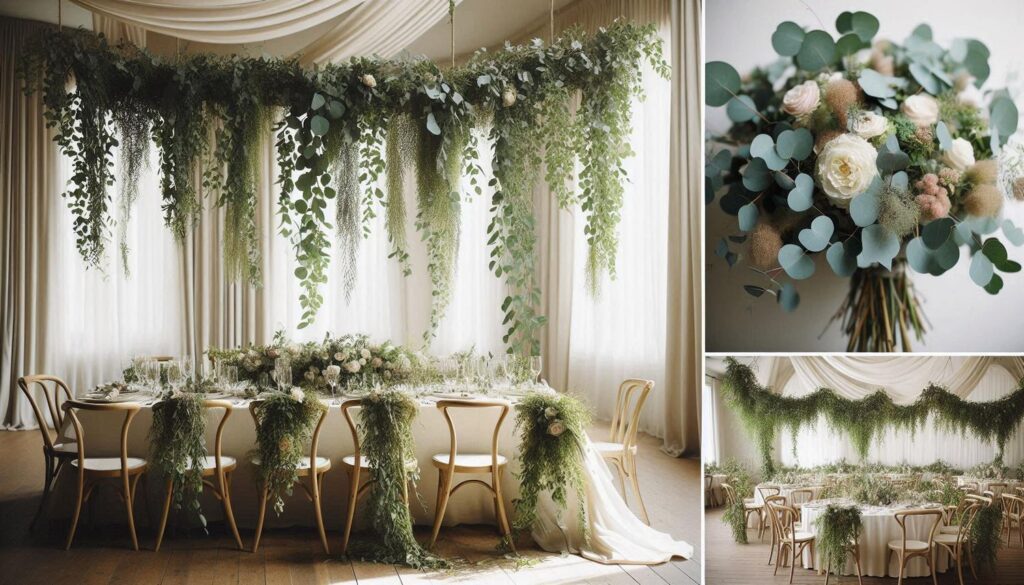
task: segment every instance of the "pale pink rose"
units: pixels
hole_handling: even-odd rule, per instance
[[[809,80],[792,88],[784,95],[783,102],[783,109],[786,113],[798,118],[805,118],[811,114],[818,106],[820,102],[820,89],[817,82]]]

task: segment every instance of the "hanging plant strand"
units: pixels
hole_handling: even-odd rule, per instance
[[[225,262],[228,274],[257,287],[261,282],[256,190],[261,140],[275,113],[282,112],[274,129],[280,188],[277,203],[280,232],[290,239],[294,251],[302,312],[299,327],[311,325],[322,302],[335,228],[350,267],[358,241],[353,216],[365,237],[376,212],[374,200],[387,206],[387,229],[394,258],[409,272],[402,180],[404,169],[414,166],[419,190],[416,227],[425,243],[433,303],[427,340],[431,339],[450,300],[461,217],[460,185],[464,168],[481,171],[473,128],[491,122],[494,215],[488,229],[494,274],[505,279],[510,294],[503,304],[506,338],[510,351],[536,351],[544,318],[537,313],[540,295],[534,274],[537,241],[531,195],[543,161],[555,197],[563,209],[579,204],[587,219],[588,279],[595,287],[602,273],[613,274],[628,145],[631,100],[643,95],[640,81],[645,60],[663,77],[668,75],[655,27],[617,22],[589,37],[573,29],[546,47],[541,40],[492,53],[479,51],[466,65],[443,71],[430,61],[357,58],[304,71],[294,60],[196,54],[165,60],[140,50],[113,50],[102,36],[83,31],[46,33],[24,65],[28,91],[41,87],[47,118],[64,153],[72,159],[74,172],[66,197],[72,210],[78,250],[89,265],[101,267],[111,224],[107,190],[113,183],[110,157],[118,144],[110,118],[126,108],[136,117],[117,127],[133,161],[138,161],[142,127],[148,126],[159,151],[164,220],[180,242],[200,217],[199,187],[217,195],[216,204],[226,209]],[[328,220],[329,202],[337,197],[338,227]],[[581,169],[578,194],[570,186],[577,160]],[[352,145],[356,145],[359,171],[352,180]],[[345,292],[354,285],[354,270],[345,269]],[[377,186],[382,175],[387,177],[387,193]],[[570,101],[582,100],[574,117]],[[480,173],[469,177],[475,192]]]

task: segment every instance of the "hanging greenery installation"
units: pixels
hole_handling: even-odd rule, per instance
[[[258,286],[263,280],[256,218],[260,146],[272,126],[278,169],[277,212],[280,232],[291,240],[297,266],[294,273],[300,284],[301,326],[312,324],[323,301],[334,231],[342,246],[346,295],[355,284],[355,253],[372,220],[383,207],[393,256],[407,273],[411,270],[405,231],[406,203],[401,189],[406,168],[415,171],[418,189],[415,225],[426,245],[433,302],[428,341],[449,304],[458,246],[464,170],[475,193],[487,153],[493,174],[492,219],[488,228],[492,272],[506,282],[509,294],[502,304],[508,351],[536,352],[544,317],[538,314],[540,296],[535,274],[537,239],[532,190],[537,179],[546,178],[560,207],[579,206],[586,219],[588,281],[596,288],[602,274],[613,275],[619,213],[623,201],[631,99],[643,96],[642,71],[645,61],[661,76],[669,75],[654,27],[618,22],[589,36],[572,29],[548,46],[540,41],[491,53],[480,51],[463,66],[443,70],[429,60],[393,60],[361,57],[307,71],[294,60],[193,54],[162,58],[129,46],[111,46],[103,36],[82,30],[46,33],[24,65],[28,91],[41,90],[48,122],[74,170],[66,198],[73,214],[77,247],[88,265],[102,268],[112,223],[108,190],[115,182],[111,154],[120,144],[123,151],[121,208],[124,222],[137,195],[134,188],[150,134],[158,149],[165,222],[180,241],[196,223],[202,210],[204,194],[225,210],[224,263],[228,276]],[[474,130],[486,130],[494,149],[479,153]],[[580,169],[577,193],[571,181],[577,161]]]
[[[997,448],[997,460],[1001,457],[1008,440],[1019,428],[1024,417],[1024,387],[1019,387],[1003,398],[986,402],[970,402],[934,384],[925,389],[913,404],[897,405],[882,389],[860,400],[845,399],[826,387],[802,397],[785,397],[759,384],[753,370],[729,357],[722,387],[727,401],[737,412],[746,429],[757,440],[765,478],[774,475],[773,448],[780,430],[787,430],[795,435],[801,428],[815,424],[820,416],[824,416],[831,428],[849,436],[861,459],[866,458],[871,442],[889,428],[916,432],[931,416],[939,427],[993,442]]]

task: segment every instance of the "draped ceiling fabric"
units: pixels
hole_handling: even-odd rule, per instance
[[[987,356],[954,358],[940,358],[925,356],[790,356],[773,360],[767,385],[785,394],[804,394],[820,388],[829,388],[845,398],[860,399],[882,388],[897,404],[909,404],[915,401],[924,388],[934,383],[963,398],[969,397],[992,366],[1002,366],[1016,381],[1024,377],[1024,358]]]
[[[87,10],[130,24],[140,26],[151,31],[186,40],[224,44],[240,44],[264,41],[302,32],[312,27],[339,16],[362,4],[365,0],[71,0]]]

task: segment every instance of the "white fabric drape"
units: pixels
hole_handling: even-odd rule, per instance
[[[148,30],[187,40],[215,43],[236,44],[262,41],[298,33],[339,16],[361,4],[364,0],[164,0],[158,2],[134,0],[71,0],[83,8],[126,23],[140,26]]]
[[[925,356],[792,356],[775,361],[781,363],[773,371],[771,383],[776,389],[787,388],[791,375],[799,383],[797,387],[806,389],[829,388],[844,397],[854,399],[861,398],[882,388],[897,404],[911,404],[930,383],[939,384],[958,396],[965,397],[971,394],[993,365],[1003,365],[1017,380],[1024,375],[1024,359],[1017,357],[1002,358],[989,356],[945,359]],[[789,363],[792,369],[786,369],[785,362]]]

